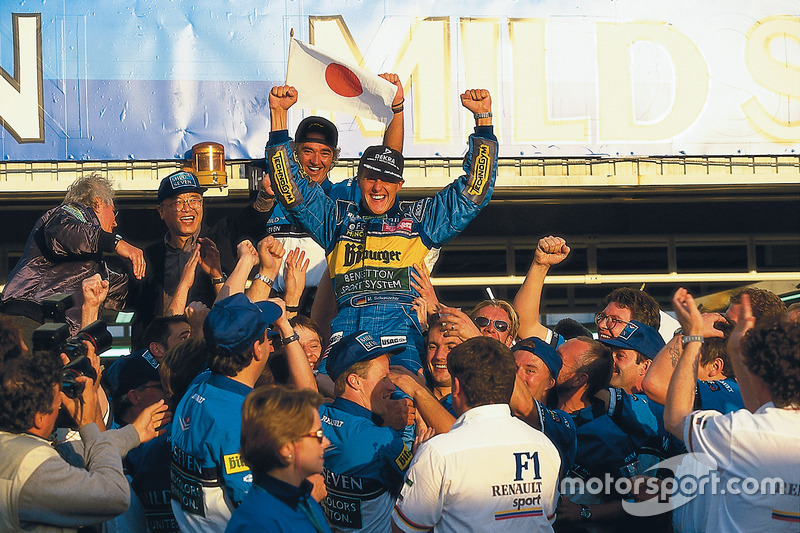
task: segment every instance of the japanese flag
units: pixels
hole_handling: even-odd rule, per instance
[[[322,51],[318,48],[293,38],[290,44],[286,84],[294,86],[298,92],[298,103],[300,107],[318,109],[333,112],[344,112],[361,118],[375,120],[388,124],[392,118],[391,104],[396,92],[396,87],[391,83],[378,76],[358,67],[349,64]]]

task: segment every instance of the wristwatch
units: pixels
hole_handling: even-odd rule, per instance
[[[267,286],[272,287],[274,282],[274,280],[270,278],[259,273],[257,273],[254,277],[254,279],[259,280],[265,283]]]
[[[123,240],[123,237],[119,234],[115,234],[115,249],[119,242]]]
[[[216,285],[221,284],[225,282],[227,278],[226,274],[223,272],[221,277],[215,278],[211,278],[211,280],[212,284]]]
[[[582,521],[588,521],[592,518],[592,513],[590,509],[587,505],[581,505],[580,516]]]
[[[691,342],[698,342],[703,343],[705,338],[701,335],[684,335],[682,338],[682,345],[686,346],[685,345]]]
[[[292,342],[299,341],[299,334],[295,332],[291,335],[287,337],[282,339],[282,344],[285,346]]]

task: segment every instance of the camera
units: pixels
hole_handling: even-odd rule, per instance
[[[84,340],[90,342],[98,355],[112,347],[113,338],[104,321],[98,320],[81,330],[74,336],[69,337],[69,329],[66,323],[51,323],[45,324],[36,329],[33,334],[33,353],[44,352],[59,354],[64,352],[70,360],[62,369],[62,390],[69,398],[78,398],[82,392],[82,384],[76,380],[83,375],[97,380],[97,375],[88,357],[88,348],[83,344]]]

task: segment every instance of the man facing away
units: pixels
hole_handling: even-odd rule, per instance
[[[432,529],[437,532],[551,531],[559,495],[557,488],[561,463],[558,451],[546,436],[512,415],[509,405],[515,381],[516,363],[508,348],[492,338],[475,337],[453,348],[448,356],[448,366],[453,382],[453,406],[459,417],[448,433],[435,436],[421,445],[410,467],[392,517],[393,531],[416,532]]]

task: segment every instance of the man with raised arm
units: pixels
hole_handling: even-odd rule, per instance
[[[360,162],[357,177],[360,193],[360,201],[332,200],[319,188],[302,179],[289,142],[287,128],[287,111],[297,100],[298,92],[292,86],[275,86],[269,96],[272,129],[266,155],[273,189],[279,202],[286,208],[288,218],[304,227],[326,251],[330,273],[339,312],[331,323],[332,341],[361,329],[369,331],[384,348],[406,344],[406,350],[393,359],[413,372],[421,369],[420,354],[424,348],[421,328],[412,304],[416,295],[410,280],[413,265],[424,260],[430,249],[441,246],[460,233],[489,201],[496,176],[497,142],[492,129],[491,98],[487,90],[471,89],[461,95],[462,105],[474,113],[476,124],[464,162],[464,175],[432,197],[412,202],[398,202],[397,195],[403,184],[403,155],[387,146],[372,146],[365,150]]]

